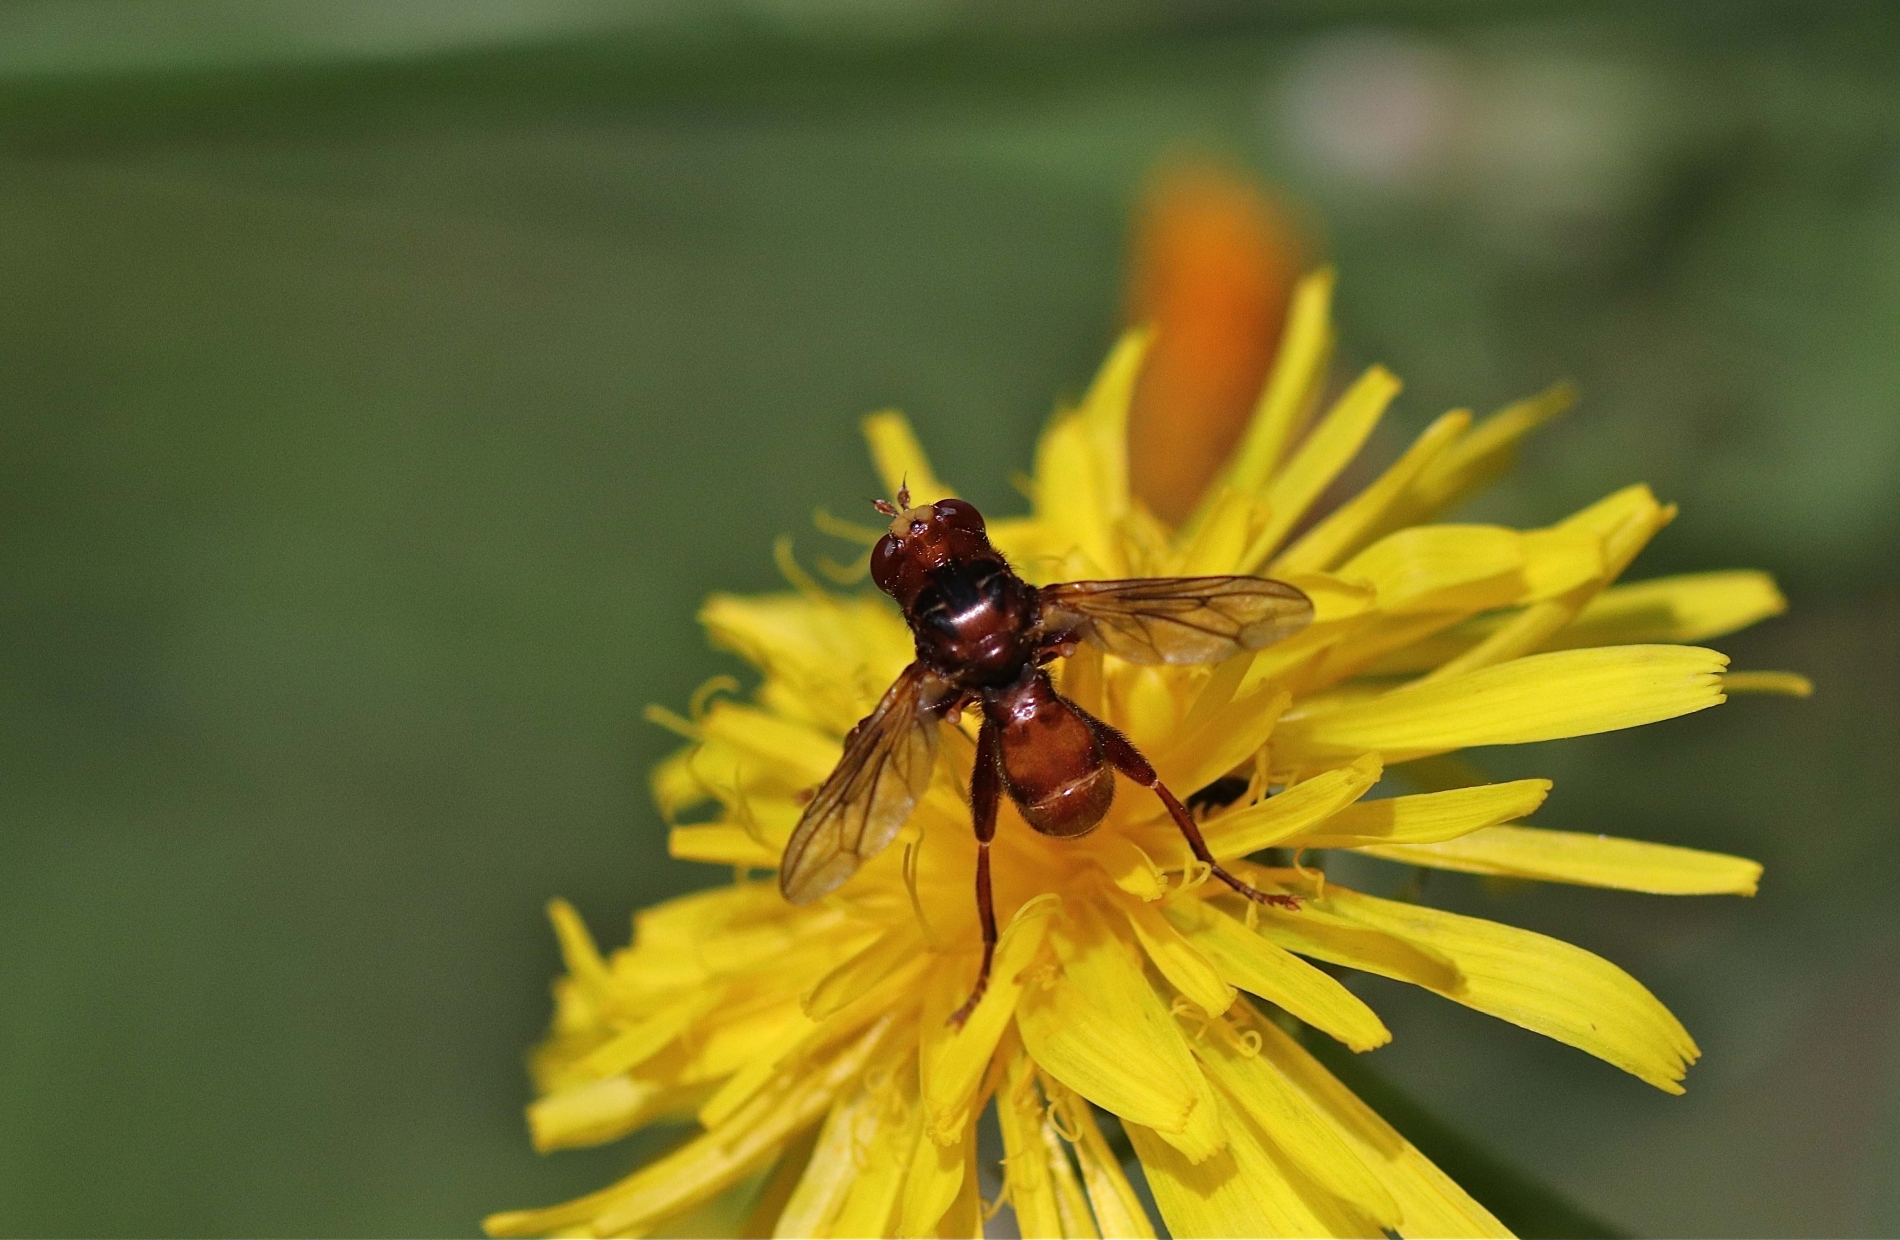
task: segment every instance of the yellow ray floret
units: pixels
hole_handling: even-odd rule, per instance
[[[1661,894],[1755,894],[1762,866],[1747,859],[1641,841],[1498,824],[1454,839],[1365,846],[1366,854],[1410,864],[1482,874],[1571,883]]]
[[[1399,761],[1473,746],[1526,743],[1623,729],[1703,710],[1725,701],[1720,682],[1728,657],[1704,648],[1646,645],[1556,652],[1526,657],[1457,677],[1357,700],[1323,701],[1285,718],[1275,735],[1277,760],[1298,764],[1373,750]]]
[[[1584,950],[1532,932],[1419,906],[1386,901],[1332,886],[1318,905],[1351,921],[1424,945],[1446,956],[1458,970],[1462,985],[1444,993],[1453,1000],[1581,1048],[1671,1093],[1681,1093],[1680,1079],[1700,1052],[1680,1023],[1643,987],[1623,971]]]

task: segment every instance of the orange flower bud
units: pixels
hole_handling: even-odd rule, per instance
[[[1212,163],[1186,163],[1167,168],[1155,177],[1136,222],[1128,307],[1130,322],[1152,324],[1157,332],[1136,388],[1129,421],[1130,488],[1155,514],[1173,525],[1182,522],[1237,442],[1271,364],[1283,325],[1290,291],[1303,266],[1303,247],[1288,214],[1245,178]]]

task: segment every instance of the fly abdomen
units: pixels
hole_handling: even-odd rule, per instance
[[[1003,785],[1027,822],[1041,834],[1062,837],[1082,836],[1099,824],[1113,801],[1114,784],[1101,739],[1078,710],[1055,692],[1046,673],[1036,668],[1006,690],[985,701],[986,713],[999,725]]]

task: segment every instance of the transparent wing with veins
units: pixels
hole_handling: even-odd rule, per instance
[[[786,847],[780,869],[780,891],[791,903],[804,904],[817,900],[842,884],[866,861],[884,849],[901,829],[929,782],[935,764],[939,722],[951,688],[941,678],[913,663],[900,675],[873,710],[846,737],[844,754],[807,806]]]
[[[1041,588],[1041,628],[1046,635],[1068,634],[1097,643],[1117,657],[1140,664],[1189,664],[1217,662],[1243,650],[1259,649],[1297,632],[1310,621],[1314,606],[1302,591],[1284,582],[1249,576],[1209,576],[1068,582]]]

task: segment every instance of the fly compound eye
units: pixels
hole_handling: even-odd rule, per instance
[[[983,533],[985,528],[983,518],[974,506],[960,499],[948,498],[937,502],[933,507],[937,519],[953,527],[972,533]]]
[[[893,594],[900,564],[899,544],[897,539],[890,535],[884,535],[873,548],[870,559],[870,574],[875,585],[884,593]]]

